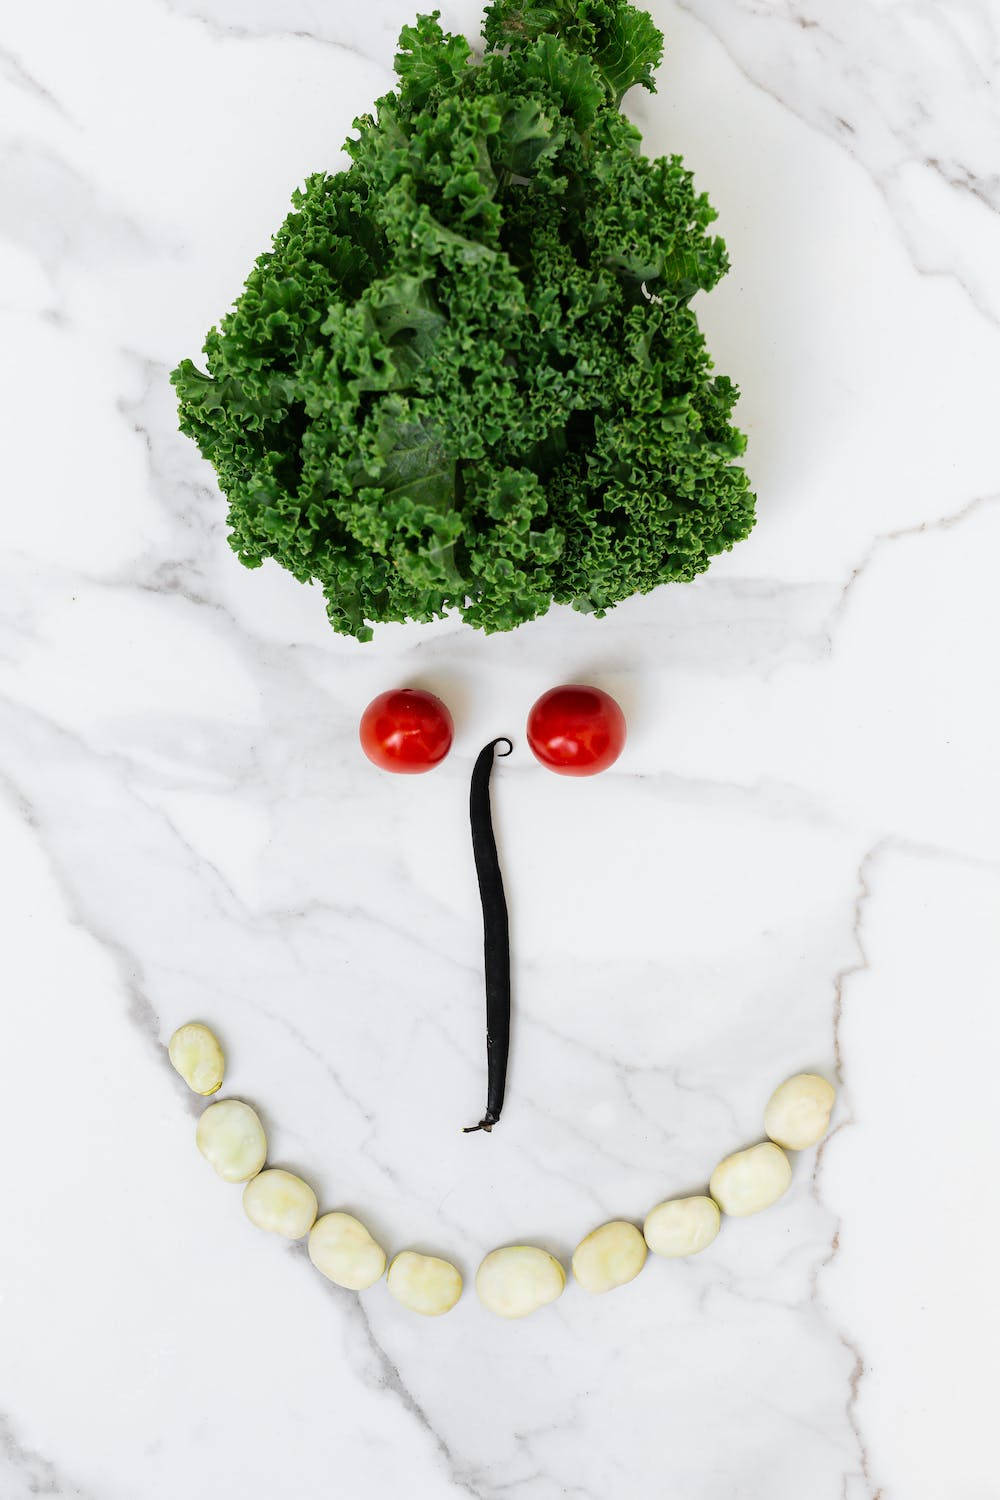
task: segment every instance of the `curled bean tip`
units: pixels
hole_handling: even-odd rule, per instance
[[[508,736],[501,736],[493,742],[495,754],[505,757],[509,755],[513,752],[514,746],[513,742]],[[505,749],[497,748],[504,745],[508,748]]]

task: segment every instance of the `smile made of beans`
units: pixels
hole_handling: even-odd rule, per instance
[[[835,1099],[834,1086],[818,1075],[801,1072],[776,1088],[764,1110],[764,1140],[723,1158],[710,1175],[707,1194],[668,1199],[649,1210],[641,1229],[625,1219],[599,1225],[581,1240],[570,1259],[574,1279],[588,1294],[602,1294],[628,1284],[643,1270],[649,1252],[660,1258],[687,1257],[704,1251],[719,1233],[723,1216],[738,1218],[753,1215],[776,1203],[791,1185],[792,1167],[787,1153],[810,1149],[826,1135]],[[196,1139],[199,1150],[223,1181],[243,1184],[243,1205],[248,1218],[256,1227],[294,1241],[308,1236],[308,1254],[317,1271],[339,1286],[358,1293],[374,1285],[386,1272],[387,1254],[356,1216],[338,1211],[320,1214],[316,1193],[304,1179],[280,1168],[267,1167],[267,1137],[255,1110],[241,1099],[226,1098],[209,1103],[198,1120]],[[557,1300],[566,1285],[566,1270],[559,1260],[542,1247],[512,1243],[489,1252],[478,1268],[474,1285],[482,1305],[502,1319],[519,1319]],[[405,1248],[388,1264],[387,1289],[399,1304],[421,1316],[434,1317],[448,1313],[462,1297],[463,1279],[456,1266],[442,1258]],[[211,1030],[201,1023],[187,1023],[175,1032],[167,1049],[173,1067],[196,1094],[212,1095],[222,1087],[224,1052]]]

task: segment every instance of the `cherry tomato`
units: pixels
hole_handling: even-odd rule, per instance
[[[379,768],[396,773],[417,774],[429,771],[443,760],[451,747],[453,736],[453,720],[445,704],[432,693],[414,689],[403,689],[384,692],[370,703],[360,720],[360,742],[365,755]]]
[[[528,718],[527,737],[533,753],[548,768],[562,775],[581,776],[595,775],[616,762],[624,747],[626,736],[626,722],[620,706],[611,696],[597,688],[581,685],[566,685],[549,690],[535,703]]]

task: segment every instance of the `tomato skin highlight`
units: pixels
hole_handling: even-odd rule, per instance
[[[602,690],[589,686],[574,684],[551,689],[540,697],[531,710],[527,725],[527,736],[531,750],[542,764],[558,774],[573,776],[595,775],[611,766],[619,757],[624,747],[627,733],[625,717],[616,700]]]
[[[401,774],[421,774],[433,769],[445,758],[452,745],[454,730],[452,717],[446,705],[432,693],[415,689],[396,689],[381,694],[368,705],[361,718],[359,732],[361,746],[368,759],[380,769]]]

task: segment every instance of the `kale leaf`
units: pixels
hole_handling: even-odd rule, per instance
[[[430,620],[452,609],[483,631],[504,631],[544,613],[554,600],[596,614],[669,580],[690,580],[752,529],[755,500],[737,460],[746,442],[729,421],[738,393],[728,378],[716,376],[689,302],[729,268],[724,244],[707,232],[716,215],[677,156],[648,160],[618,105],[635,83],[651,89],[663,39],[647,14],[620,0],[497,0],[485,11],[486,56],[475,62],[465,39],[444,33],[435,13],[403,29],[396,64],[399,85],[354,125],[348,171],[310,176],[232,310],[206,338],[204,373],[187,359],[174,371],[182,427],[214,466],[228,502],[231,546],[249,568],[273,557],[302,581],[320,581],[333,628],[365,640],[377,621]]]

